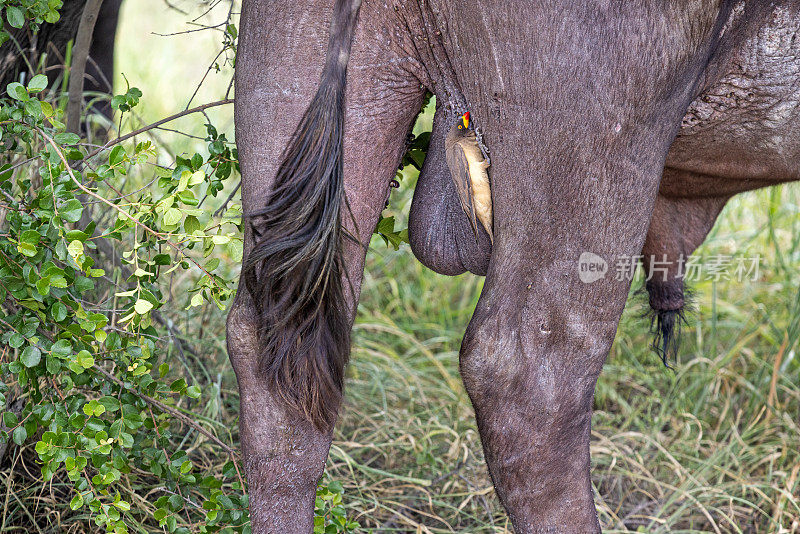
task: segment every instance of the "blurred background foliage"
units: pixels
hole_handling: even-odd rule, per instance
[[[800,188],[793,184],[738,196],[728,205],[698,256],[763,257],[757,282],[703,281],[695,286],[695,301],[675,371],[666,370],[651,350],[646,304],[635,283],[609,359],[596,389],[592,439],[593,481],[601,524],[606,532],[685,532],[800,533],[800,359],[796,355],[800,323],[800,215]],[[458,376],[458,348],[482,287],[482,279],[468,274],[449,279],[420,266],[400,237],[398,252],[375,235],[370,249],[354,335],[345,406],[317,500],[318,532],[510,532],[510,526],[493,491],[483,460],[471,407]],[[136,467],[121,472],[113,487],[131,510],[118,509],[125,527],[132,532],[194,531],[224,527],[247,528],[245,502],[236,472],[238,439],[236,382],[225,352],[224,310],[210,298],[191,304],[204,274],[194,265],[181,266],[180,255],[170,251],[161,275],[147,280],[162,321],[152,321],[151,357],[142,363],[155,382],[167,386],[155,395],[190,421],[134,397],[130,403],[159,414],[159,444],[176,473],[157,475]],[[140,103],[121,118],[117,111],[110,139],[193,106],[225,99],[230,87],[233,55],[228,23],[236,24],[238,7],[222,1],[126,0],[117,40],[115,94],[123,95],[133,86],[142,91]],[[62,465],[47,482],[42,479],[42,428],[37,428],[3,450],[1,532],[95,532],[98,513],[87,506],[71,506],[77,490]],[[137,197],[163,194],[181,180],[172,173],[180,164],[204,178],[193,186],[201,199],[215,180],[206,163],[211,155],[208,124],[233,141],[232,107],[227,104],[184,117],[135,139],[152,143],[146,164],[124,162],[125,173],[95,184],[98,193],[115,198],[109,187]],[[237,221],[237,177],[235,171],[199,208],[201,221]],[[240,266],[234,242],[241,234],[229,227],[229,238],[204,259],[201,246],[186,253],[205,262],[217,260],[212,272],[231,290]],[[125,313],[137,300],[121,302],[103,280],[121,281],[121,268],[106,257],[105,277],[98,277],[93,304],[104,314]],[[405,166],[384,217],[393,217],[393,231],[404,228],[418,170]],[[23,355],[3,341],[2,355],[8,412],[30,401],[7,367]],[[428,104],[414,129],[417,136],[430,130],[434,102]],[[120,254],[132,248],[130,231],[114,243]],[[78,390],[87,402],[104,398],[99,389]],[[164,252],[154,245],[142,253],[151,260]],[[160,182],[154,163],[170,171]],[[117,369],[116,375],[125,378],[136,370]],[[180,481],[187,474],[206,484]],[[115,494],[100,496],[113,506]],[[191,163],[197,153],[204,166]],[[128,159],[136,145],[127,144]]]

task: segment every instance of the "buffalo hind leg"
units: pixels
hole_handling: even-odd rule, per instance
[[[662,169],[657,156],[635,168],[625,152],[611,153],[595,164],[605,172],[599,179],[591,170],[578,167],[560,153],[548,154],[533,162],[513,155],[534,152],[539,146],[507,144],[493,145],[495,238],[484,287],[460,349],[460,372],[474,408],[487,463],[498,497],[509,515],[517,534],[551,533],[584,534],[600,532],[591,488],[589,447],[594,386],[613,341],[631,282],[610,272],[599,280],[582,279],[579,260],[584,253],[594,254],[613,266],[617,257],[634,257],[641,252]],[[546,147],[559,146],[564,154],[577,154],[593,141],[577,137],[563,125],[559,131],[537,130],[526,142]],[[668,140],[632,136],[625,145],[641,153],[644,146],[666,151]],[[603,195],[593,193],[603,186]]]
[[[252,0],[243,4],[236,74],[236,131],[242,174],[242,200],[244,213],[254,213],[265,205],[284,150],[316,90],[323,62],[320,52],[327,41],[332,2],[284,3],[277,9],[272,2]],[[346,308],[351,326],[359,291],[366,248],[388,194],[391,181],[403,151],[405,137],[421,104],[423,92],[418,81],[403,69],[403,60],[392,61],[392,37],[384,26],[392,17],[368,12],[382,6],[364,2],[357,27],[347,70],[343,184],[347,202],[342,202],[341,222],[350,238],[341,238],[344,302],[335,304]],[[227,339],[230,359],[236,374],[240,393],[240,439],[248,482],[252,530],[259,534],[305,534],[313,531],[315,490],[324,467],[333,430],[322,430],[290,409],[264,378],[264,348],[260,337],[271,325],[260,323],[256,305],[242,283],[228,317]],[[245,224],[245,263],[256,242],[252,228]],[[324,407],[335,413],[339,406],[336,399]]]
[[[609,288],[603,297],[581,299],[577,265],[577,255],[570,273],[564,263],[556,262],[536,273],[529,272],[520,276],[493,276],[491,269],[482,295],[463,342],[460,357],[461,374],[474,407],[487,464],[498,495],[518,534],[599,532],[591,489],[589,446],[593,394],[595,383],[612,342],[625,298],[624,288]]]

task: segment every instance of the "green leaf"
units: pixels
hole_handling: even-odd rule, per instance
[[[7,93],[13,98],[20,101],[28,101],[29,97],[27,92],[23,85],[17,82],[11,82],[7,87]]]
[[[126,156],[127,155],[123,146],[118,145],[113,148],[109,157],[109,162],[112,166],[123,162]]]
[[[70,230],[66,232],[66,239],[69,241],[78,240],[84,242],[89,238],[88,234],[82,231],[78,230]]]
[[[199,171],[194,172],[191,176],[188,181],[188,186],[192,186],[200,184],[204,182],[206,178],[205,172],[199,170]]]
[[[28,257],[32,257],[36,255],[37,251],[36,246],[26,242],[20,242],[17,246],[17,250],[22,254]]]
[[[114,412],[120,409],[120,401],[114,397],[109,396],[105,396],[100,398],[98,402],[103,406],[104,406],[106,411],[110,412]]]
[[[28,84],[28,89],[30,93],[39,92],[47,88],[48,84],[48,79],[45,75],[39,74],[31,79]]]
[[[34,99],[30,99],[25,102],[24,108],[26,115],[30,116],[36,119],[41,119],[43,115],[41,104],[38,100]]]
[[[203,296],[201,292],[198,292],[194,295],[193,295],[190,301],[190,304],[187,309],[193,307],[199,306],[203,304]]]
[[[188,185],[190,179],[192,175],[191,171],[187,170],[182,172],[180,177],[178,186],[176,191],[181,191],[185,190]]]
[[[165,265],[169,265],[171,262],[171,255],[162,253],[153,257],[153,262],[157,265],[161,266]]]
[[[202,232],[204,228],[196,216],[190,215],[185,218],[184,224],[184,228],[187,234],[192,234],[196,231],[200,231]]]
[[[53,319],[57,322],[61,322],[66,318],[68,311],[67,307],[62,302],[58,301],[53,304],[51,308],[51,312]],[[64,341],[63,339],[59,341]]]
[[[19,426],[12,432],[12,438],[15,443],[20,446],[24,443],[28,436],[27,431],[24,426]]]
[[[3,422],[6,427],[13,427],[17,425],[18,421],[17,415],[12,412],[8,411],[3,413]]]
[[[83,406],[83,410],[86,415],[91,416],[99,416],[106,412],[106,408],[96,400],[92,400]],[[102,436],[95,436],[95,440],[96,439],[100,440]],[[107,436],[106,436],[102,439],[107,439]]]
[[[75,363],[84,369],[88,369],[94,365],[95,361],[92,355],[86,350],[81,350],[76,356]]]
[[[61,339],[54,343],[51,348],[51,352],[55,355],[61,357],[67,357],[72,351],[72,345],[67,339]]]
[[[79,200],[73,198],[66,202],[64,206],[59,208],[58,211],[62,219],[68,222],[76,222],[80,219],[83,209],[83,207]]]
[[[120,500],[114,502],[113,505],[121,510],[128,511],[130,510],[130,504],[125,501]]]
[[[163,224],[167,226],[172,226],[177,225],[180,221],[182,217],[182,212],[178,209],[173,207],[168,209],[165,213],[163,219]]]
[[[41,358],[41,352],[39,348],[30,344],[29,346],[24,349],[21,355],[20,360],[26,367],[30,368],[36,366],[40,362]]]
[[[38,245],[40,238],[40,233],[36,230],[24,230],[20,235],[20,241],[23,241],[32,245]]]
[[[67,280],[63,275],[55,274],[49,277],[51,287],[63,288],[67,288]]]
[[[12,348],[16,349],[20,347],[24,344],[25,339],[23,335],[17,332],[16,332],[10,337],[9,344]]]
[[[135,302],[134,308],[137,313],[141,315],[145,314],[153,308],[153,304],[149,301],[144,299],[140,299]]]
[[[185,394],[191,398],[198,399],[201,395],[201,388],[195,385],[193,385],[188,387]]]
[[[78,240],[74,240],[69,243],[67,249],[68,253],[73,257],[77,257],[84,253],[84,246],[82,242]]]
[[[40,295],[45,296],[49,295],[50,285],[50,277],[46,277],[37,280],[35,284],[37,290]]]
[[[24,14],[22,10],[18,7],[14,6],[6,6],[6,17],[9,25],[15,28],[22,28],[25,22]]]
[[[174,392],[183,392],[186,388],[186,383],[185,379],[181,378],[174,380],[170,385],[170,390]]]
[[[54,141],[59,144],[64,145],[71,145],[76,144],[80,142],[80,138],[77,134],[71,133],[59,133],[54,136]]]
[[[72,510],[76,510],[82,507],[84,503],[84,498],[83,500],[82,494],[79,493],[74,496],[70,502],[70,507]]]
[[[231,256],[231,258],[234,262],[239,263],[242,261],[243,253],[243,241],[239,238],[234,238],[228,243],[227,248],[228,252]]]
[[[62,6],[62,2],[59,0],[50,0],[48,4],[51,10],[47,12],[44,17],[45,21],[51,24],[57,23],[60,19],[60,13],[56,10]]]
[[[76,276],[74,283],[74,287],[77,291],[82,293],[94,289],[94,283],[91,279],[81,276]]]

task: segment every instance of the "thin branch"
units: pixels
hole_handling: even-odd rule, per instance
[[[185,109],[189,109],[189,107],[201,88],[207,77],[213,69],[216,64],[219,57],[227,50],[224,48],[219,51],[215,57],[211,62],[208,67],[205,73],[195,88],[193,93],[188,101]]]
[[[226,210],[228,205],[240,188],[241,186],[241,179],[234,189],[230,194],[225,201],[213,214],[214,218],[220,215]]]
[[[86,159],[92,158],[104,150],[110,147],[125,141],[140,134],[158,127],[163,124],[194,113],[200,112],[206,109],[219,106],[233,103],[235,99],[226,99],[201,105],[188,110],[185,110],[138,129],[108,142],[106,144],[87,155]]]
[[[72,64],[70,70],[70,75],[68,91],[69,97],[67,108],[67,122],[66,131],[74,133],[80,133],[80,117],[83,100],[83,88],[85,71],[94,29],[103,0],[88,0],[83,10],[73,50]]]
[[[169,2],[168,0],[164,0],[164,3],[171,9],[183,15],[188,16],[189,14],[188,12],[183,10]]]
[[[195,33],[201,31],[214,29],[220,31],[219,27],[227,23],[227,21],[212,25],[203,25],[195,23],[189,22],[188,25],[200,26],[189,30],[180,31],[171,33],[164,34],[156,32],[152,32],[153,35],[164,37],[169,37],[187,34],[191,33]]]
[[[3,189],[0,189],[0,191],[9,201],[13,203],[16,202],[16,199],[9,193]]]

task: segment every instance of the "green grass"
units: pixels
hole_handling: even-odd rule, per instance
[[[706,282],[696,285],[696,313],[690,316],[675,372],[665,369],[650,349],[649,322],[642,318],[642,298],[632,295],[596,391],[592,439],[593,481],[600,520],[606,532],[686,532],[800,533],[800,358],[796,356],[800,319],[800,216],[800,187],[792,185],[738,196],[725,210],[699,255],[731,254],[764,257],[758,282]],[[376,238],[369,254],[353,341],[345,407],[325,474],[343,484],[349,516],[377,532],[466,533],[511,532],[488,477],[471,408],[459,378],[457,360],[461,337],[479,296],[483,280],[471,275],[449,278],[432,273],[415,260],[406,245],[394,253]],[[127,2],[123,16],[119,70],[144,91],[143,122],[182,110],[218,48],[219,38],[204,32],[166,38],[148,33],[180,31],[187,17],[168,12],[161,2]],[[170,344],[169,358],[184,365],[180,372],[204,388],[203,404],[189,408],[224,440],[238,446],[238,396],[224,346],[224,313],[212,308],[184,311],[177,305],[170,317],[192,342],[195,353],[182,355]],[[22,452],[0,474],[4,499],[0,532],[89,532],[88,518],[69,515],[69,498],[57,484],[42,485],[30,454]],[[226,456],[195,433],[176,434],[173,441],[191,450],[195,464],[210,470],[222,469]],[[390,213],[403,220],[410,204],[414,176],[409,176],[392,198]],[[230,72],[211,75],[197,104],[223,97]],[[158,133],[178,153],[195,149],[203,143],[166,132]],[[145,480],[131,490],[132,495],[156,495],[159,483]],[[231,125],[232,107],[217,110],[216,121]],[[173,281],[173,293],[179,298],[180,281]],[[142,532],[162,532],[149,523]],[[197,119],[175,127],[194,128]],[[134,505],[148,506],[141,497]]]

